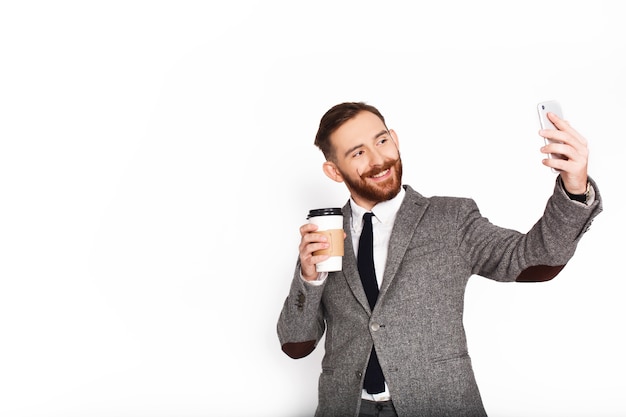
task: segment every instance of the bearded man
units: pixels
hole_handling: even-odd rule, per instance
[[[557,130],[541,130],[540,135],[552,140],[540,150],[546,154],[562,154],[563,158],[544,158],[543,164],[559,171],[553,192],[539,221],[526,234],[493,225],[481,215],[474,201],[466,198],[423,196],[402,181],[402,166],[397,133],[386,126],[384,117],[375,107],[361,102],[347,102],[332,107],[321,119],[315,142],[326,158],[322,171],[333,181],[344,182],[351,196],[342,209],[346,239],[342,271],[317,273],[316,264],[329,258],[328,254],[315,254],[330,247],[326,235],[317,231],[317,226],[307,223],[300,227],[299,255],[290,289],[278,320],[277,330],[282,349],[289,357],[302,358],[312,352],[325,332],[325,351],[319,383],[316,417],[397,416],[401,417],[486,416],[468,352],[463,322],[464,293],[469,277],[476,275],[503,282],[541,282],[554,278],[574,254],[577,244],[595,216],[602,210],[599,191],[594,181],[587,176],[588,149],[586,140],[567,123],[553,114],[548,115]]]

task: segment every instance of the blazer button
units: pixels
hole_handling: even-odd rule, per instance
[[[361,379],[363,374],[362,373],[361,371],[356,371],[355,374],[357,379],[359,380]]]
[[[378,323],[374,322],[375,323],[371,323],[370,328],[373,331],[378,331],[380,329],[380,325]]]

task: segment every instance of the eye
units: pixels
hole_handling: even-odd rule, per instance
[[[378,142],[377,143],[378,145],[382,145],[389,141],[390,139],[390,137],[385,135],[385,136],[380,137]]]
[[[352,154],[352,158],[356,158],[362,155],[365,152],[362,150],[358,150],[356,151]]]

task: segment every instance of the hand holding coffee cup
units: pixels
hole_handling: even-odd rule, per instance
[[[316,272],[323,272],[342,271],[342,258],[344,254],[344,241],[343,218],[341,208],[323,208],[319,209],[310,210],[307,217],[310,223],[318,226],[316,233],[325,235],[329,246],[325,249],[323,249],[313,252],[313,256],[324,255],[330,255],[329,259],[316,263]]]

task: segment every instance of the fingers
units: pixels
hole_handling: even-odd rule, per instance
[[[570,126],[570,124],[553,113],[549,112],[548,117],[558,130],[550,129],[544,129],[540,130],[539,134],[550,141],[541,151],[545,153],[558,154],[564,155],[567,160],[575,159],[576,160],[586,160],[588,156],[587,140],[583,136]]]
[[[325,234],[314,233],[319,226],[312,224],[306,224],[300,227],[301,241],[299,247],[299,251],[302,274],[304,279],[312,280],[317,278],[317,272],[314,266],[318,263],[327,260],[331,255],[314,255],[313,253],[323,249],[327,249],[330,245]]]
[[[542,136],[547,137],[543,135],[545,134],[549,135],[553,134],[557,134],[561,137],[570,137],[578,142],[586,145],[587,141],[581,134],[571,127],[571,125],[566,121],[560,118],[555,114],[550,111],[547,115],[550,120],[558,130],[546,129],[541,131]]]
[[[579,133],[571,127],[569,123],[552,113],[548,113],[548,117],[558,130],[544,129],[540,130],[539,134],[548,140],[547,144],[541,148],[541,152],[553,155],[553,157],[544,159],[543,164],[560,172],[564,185],[568,191],[575,194],[582,190],[586,190],[588,161],[589,155],[587,140]],[[554,155],[561,155],[563,157],[554,157]]]
[[[549,143],[541,148],[541,152],[548,154],[557,155],[562,155],[564,160],[575,162],[587,161],[588,157],[588,150],[586,146],[575,145],[571,145],[565,142],[556,142],[552,143]]]

